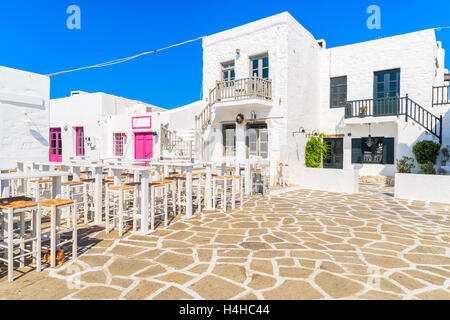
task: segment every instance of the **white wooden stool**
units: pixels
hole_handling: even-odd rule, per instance
[[[123,227],[127,222],[132,221],[133,228],[133,232],[136,232],[137,224],[137,212],[138,194],[136,186],[109,186],[106,191],[105,201],[106,221],[106,233],[110,233],[110,202],[112,201],[112,206],[113,212],[112,217],[114,229],[118,223],[119,236],[123,236]],[[127,216],[125,220],[123,216]],[[111,195],[112,199],[110,199]]]
[[[41,205],[35,202],[19,200],[21,198],[11,198],[7,199],[1,199],[0,204],[0,222],[2,226],[2,234],[0,240],[0,251],[4,251],[6,255],[0,255],[0,260],[8,264],[8,281],[13,282],[14,260],[19,260],[20,267],[24,267],[25,263],[25,257],[30,256],[35,259],[37,272],[41,272]],[[28,229],[25,217],[25,212],[32,212],[31,217],[31,222]],[[19,220],[18,228],[14,229],[14,218],[18,216]],[[27,244],[31,244],[31,248],[27,248]],[[15,251],[19,251],[17,254]]]
[[[65,182],[61,184],[62,188],[62,192],[64,199],[74,200],[77,206],[76,211],[79,212],[83,212],[85,220],[87,220],[88,206],[88,199],[87,184],[81,181],[71,181],[69,182]],[[69,228],[71,223],[70,219],[67,219]],[[66,211],[68,210],[63,210]]]
[[[52,268],[56,266],[56,249],[60,249],[65,245],[72,242],[72,259],[77,259],[77,246],[78,236],[77,232],[78,226],[78,216],[76,200],[60,199],[51,199],[49,200],[41,201],[40,204],[43,210],[49,210],[51,218],[50,230],[42,233],[43,239],[47,239],[50,238],[50,244],[49,248],[50,252],[50,265]],[[63,211],[67,211],[66,220],[66,227],[63,227],[61,223]],[[71,232],[72,234],[71,238],[61,241],[62,235],[68,233]]]

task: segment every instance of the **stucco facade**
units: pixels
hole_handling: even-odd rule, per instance
[[[266,54],[269,61],[269,76],[272,86],[271,101],[240,100],[216,102],[213,106],[213,117],[210,125],[200,130],[209,146],[209,158],[213,160],[248,159],[248,134],[246,125],[236,125],[235,138],[235,155],[230,157],[224,154],[224,134],[221,129],[224,125],[235,123],[236,116],[241,112],[249,124],[255,121],[249,117],[256,112],[256,119],[266,122],[268,133],[268,158],[272,161],[272,174],[278,162],[289,162],[292,183],[298,183],[304,166],[304,149],[310,133],[314,131],[323,132],[327,137],[338,138],[343,140],[342,169],[359,169],[359,175],[394,177],[396,170],[395,162],[385,163],[353,163],[352,158],[352,140],[370,136],[393,139],[394,145],[391,158],[398,159],[404,156],[412,156],[412,146],[420,140],[427,139],[439,142],[438,138],[423,128],[419,122],[401,115],[359,117],[350,119],[345,118],[345,108],[330,108],[330,78],[346,76],[346,100],[375,99],[374,73],[398,69],[398,99],[408,97],[412,101],[438,118],[442,115],[442,146],[449,145],[449,105],[432,106],[432,86],[444,86],[445,53],[441,43],[436,41],[435,33],[433,29],[334,48],[326,48],[325,41],[316,39],[287,12],[210,36],[204,39],[203,88],[205,107],[210,101],[210,90],[222,81],[222,65],[234,62],[235,81],[251,76],[251,57]],[[300,133],[299,129],[305,130],[305,134]]]
[[[193,145],[194,157],[198,160],[226,161],[244,160],[257,156],[270,159],[273,184],[277,165],[280,161],[289,164],[291,183],[300,184],[304,170],[305,145],[312,132],[323,132],[327,139],[342,141],[339,168],[350,170],[357,169],[359,175],[393,177],[396,172],[395,159],[412,155],[411,150],[415,143],[424,139],[439,141],[419,122],[402,114],[347,116],[348,104],[355,100],[373,101],[380,89],[375,85],[376,74],[394,71],[397,76],[394,87],[398,90],[395,103],[416,103],[420,108],[443,120],[441,136],[443,146],[450,145],[450,104],[432,106],[432,87],[446,85],[445,52],[433,29],[328,49],[325,40],[318,40],[288,13],[279,14],[203,38],[203,99],[170,111],[140,102],[101,93],[74,92],[70,97],[52,100],[49,107],[49,78],[4,68],[0,69],[5,76],[0,77],[0,104],[9,110],[0,121],[2,126],[1,147],[8,148],[9,158],[22,159],[25,154],[20,150],[28,149],[31,158],[40,160],[48,154],[48,133],[51,128],[61,130],[62,144],[61,162],[75,159],[136,158],[135,136],[141,133],[152,133],[152,157],[177,156],[169,152],[161,142],[162,127]],[[354,162],[355,140],[361,141],[370,136],[389,140],[390,160],[374,163]],[[330,104],[332,79],[345,76],[345,104],[332,108]],[[77,128],[82,128],[85,141],[84,156],[77,156],[76,150]],[[24,128],[16,123],[16,119],[32,115],[33,122],[39,129]],[[123,138],[123,155],[115,154],[113,135],[119,132]],[[35,139],[30,148],[28,140],[12,144],[11,139],[16,136],[30,137],[30,131]],[[134,118],[151,119],[151,125],[143,128],[134,127]],[[238,124],[236,119],[242,113],[244,120]],[[383,85],[391,85],[392,78]]]
[[[50,93],[50,81],[48,77],[28,72],[2,67],[0,68],[0,167],[14,167],[18,159],[29,160],[46,161],[48,150],[49,103]]]

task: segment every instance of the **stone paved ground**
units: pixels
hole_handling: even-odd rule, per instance
[[[7,284],[5,272],[0,274],[0,298],[7,299],[341,299],[450,299],[450,205],[430,204],[392,199],[393,188],[363,186],[360,195],[346,195],[315,191],[302,190],[265,198],[257,197],[247,200],[244,212],[222,213],[203,213],[190,220],[179,217],[167,229],[160,227],[153,235],[143,236],[128,234],[119,239],[116,232],[106,236],[101,229],[84,229],[81,241],[83,251],[77,262],[68,262],[59,268],[38,273],[24,269],[27,273],[11,284]]]

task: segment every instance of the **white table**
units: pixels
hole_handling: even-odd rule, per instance
[[[69,173],[68,172],[54,171],[31,171],[29,172],[21,172],[4,174],[0,174],[0,181],[8,181],[18,179],[37,179],[48,178],[46,177],[52,178],[52,198],[56,199],[57,198],[61,198],[61,187],[62,177],[68,177]],[[2,190],[2,194],[5,192]]]

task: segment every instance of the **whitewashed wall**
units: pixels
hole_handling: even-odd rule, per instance
[[[373,98],[373,90],[374,72],[400,68],[400,94],[403,98],[408,93],[410,98],[437,116],[444,114],[448,111],[448,107],[432,108],[431,103],[432,98],[431,94],[433,85],[442,84],[443,78],[444,50],[437,45],[434,31],[433,29],[422,31],[345,46],[322,50],[321,65],[321,99],[320,108],[321,130],[328,134],[346,134],[352,130],[352,139],[368,135],[368,127],[366,123],[361,130],[361,134],[353,132],[355,126],[345,126],[344,121],[344,108],[330,109],[330,77],[347,76],[348,100],[369,99]],[[405,156],[412,156],[411,149],[415,143],[424,139],[433,140],[432,136],[428,134],[419,126],[411,121],[405,124],[404,117],[400,118],[392,124],[398,128],[393,135],[392,127],[379,133],[383,136],[396,137],[396,159]],[[395,172],[395,166],[371,165],[363,165],[360,171],[361,175],[376,175],[393,176]],[[344,167],[351,166],[351,142],[345,142],[344,161]],[[446,141],[449,134],[450,128],[444,126]],[[439,61],[437,68],[435,58]]]
[[[136,101],[101,93],[87,93],[64,98],[51,100],[50,128],[62,128],[63,157],[63,161],[68,161],[70,157],[90,159],[106,158],[112,156],[112,132],[117,129],[111,128],[110,122],[112,118],[124,115],[124,119],[130,119],[123,124],[119,121],[113,121],[117,126],[118,129],[128,125],[131,130],[131,117],[144,113],[147,108],[164,111],[164,109]],[[75,127],[84,127],[84,137],[90,137],[93,142],[92,147],[85,143],[85,157],[79,157],[75,156]]]
[[[418,200],[430,202],[450,203],[450,176],[436,175],[410,174],[397,174],[395,176],[395,198],[414,200]]]
[[[352,169],[335,169],[313,168],[304,168],[300,170],[298,182],[301,188],[315,190],[319,190],[331,192],[352,194],[359,192],[358,170]]]
[[[44,161],[48,160],[48,129],[49,117],[48,110],[50,91],[50,81],[48,77],[28,72],[4,67],[0,67],[0,167],[8,167],[14,165],[16,160],[35,161]]]

